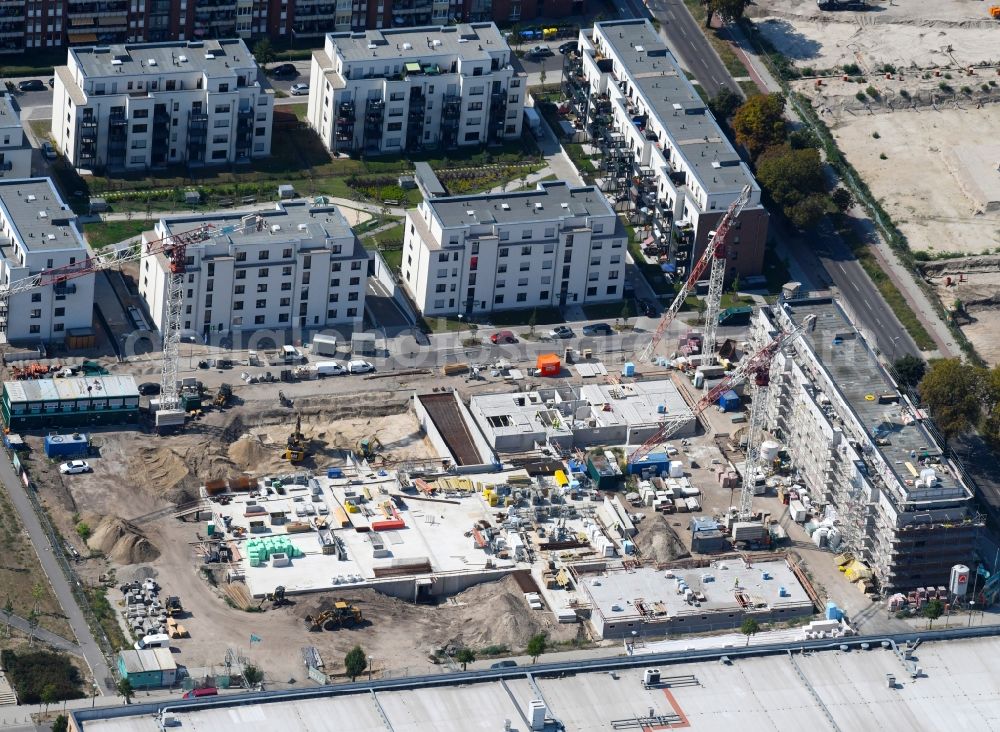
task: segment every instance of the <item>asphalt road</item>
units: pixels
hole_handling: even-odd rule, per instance
[[[91,670],[93,677],[104,693],[114,691],[105,684],[112,678],[110,669],[76,601],[68,580],[52,552],[60,549],[52,547],[42,527],[24,487],[7,459],[0,459],[0,479],[3,483],[37,554],[59,602],[80,644],[80,648]]]
[[[646,6],[651,14],[661,23],[661,35],[665,36],[669,47],[685,69],[689,71],[710,97],[714,97],[722,88],[727,87],[739,93],[739,88],[687,9],[682,0],[647,0]],[[642,4],[637,0],[626,0],[635,4]]]

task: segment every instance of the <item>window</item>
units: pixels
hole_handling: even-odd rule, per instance
[[[351,264],[351,270],[356,271],[360,270],[361,268],[362,262],[360,261],[353,261]]]
[[[31,302],[41,302],[42,298],[40,293],[36,292],[31,294]]]
[[[483,108],[483,104],[480,100],[475,102],[470,102],[467,107],[467,111],[481,111]]]
[[[233,302],[233,310],[242,310],[244,306],[244,301],[240,300],[238,300]]]
[[[616,295],[617,293],[617,285],[607,286],[607,294],[610,295]]]
[[[265,323],[265,316],[261,315],[257,315],[254,319],[254,323],[258,325],[261,325]]]
[[[281,284],[281,288],[279,288],[283,291],[290,291],[292,288],[292,283],[290,282],[282,282]]]
[[[243,285],[236,285],[234,288],[234,294],[240,295],[244,294],[245,290],[245,286]]]
[[[529,262],[522,262],[519,267],[519,271],[523,272],[528,271],[531,269],[531,263]]]
[[[279,315],[279,322],[288,322],[289,320],[289,315],[286,313],[282,313],[280,314]]]
[[[36,325],[30,325],[29,328],[29,333],[35,334],[36,333],[40,333],[40,325],[34,324]]]
[[[341,271],[341,263],[337,262],[338,263],[332,263],[330,268],[332,273],[333,272],[337,272]]]
[[[148,118],[149,114],[148,110],[140,109],[142,110],[135,110],[133,114],[133,119],[144,119]]]
[[[483,95],[484,91],[484,86],[476,86],[470,88],[469,95],[472,96],[479,96]]]
[[[360,278],[356,277],[352,277],[349,281],[349,285],[354,286],[356,286],[360,284]]]
[[[226,114],[230,113],[230,104],[223,104],[225,105],[220,104],[215,106],[215,114]]]
[[[507,272],[507,265],[505,264],[500,264],[497,269],[498,273],[502,274]]]
[[[216,119],[214,123],[213,127],[218,129],[222,128],[226,128],[230,127],[230,118],[223,118],[221,119]]]
[[[527,297],[527,293],[518,293],[516,297],[516,301],[519,302],[525,302]]]
[[[257,286],[257,292],[260,293],[266,293],[267,291],[267,284],[265,283],[259,283]]]
[[[498,289],[503,289],[505,286],[505,280],[503,279],[498,279],[495,283],[495,288]]]
[[[147,132],[147,124],[136,124],[132,126],[132,134],[142,134]]]
[[[494,296],[494,304],[503,304],[504,298],[505,297],[501,294]]]
[[[517,94],[511,94],[508,99],[509,103],[515,104],[519,102],[519,95]]]
[[[60,331],[60,332],[64,330],[65,326],[63,323],[55,323],[53,326],[53,331]]]
[[[526,287],[528,284],[529,280],[525,277],[526,278],[519,278],[517,283],[519,287]]]
[[[258,257],[259,261],[263,261],[268,259],[269,257],[269,250],[262,250],[258,253]]]
[[[357,301],[359,293],[355,291],[356,292],[350,292],[348,295],[348,300],[351,301]]]
[[[37,319],[41,317],[41,309],[32,309],[30,312],[30,318],[35,319]]]
[[[339,278],[335,278],[331,280],[331,287],[339,287],[340,285],[340,280]]]
[[[541,279],[541,283],[544,285],[551,285],[552,279],[551,275],[543,275]]]
[[[214,160],[225,160],[227,156],[227,151],[223,149],[224,150],[217,150],[212,152],[211,158]]]
[[[598,233],[602,233],[604,229],[604,224],[595,222],[592,226],[593,233],[597,234]]]
[[[263,309],[267,307],[267,303],[266,299],[258,299],[257,301],[256,299],[255,307],[258,309]]]
[[[499,235],[499,240],[502,241],[508,241],[510,237],[510,232],[508,231],[501,231]]]
[[[392,122],[387,125],[387,131],[401,131],[402,126],[402,122]]]
[[[246,251],[238,251],[236,254],[236,261],[239,262],[246,261]]]
[[[223,144],[227,143],[228,139],[227,135],[213,135],[213,144]]]
[[[282,276],[291,276],[292,274],[292,267],[290,266],[286,266],[282,268]]]
[[[54,309],[54,317],[63,317],[65,314],[65,307],[59,307]]]
[[[331,319],[336,319],[337,317],[337,312],[339,312],[335,309],[330,309],[332,310],[328,310],[327,318]]]
[[[544,236],[546,238],[554,238],[556,234],[556,229],[553,227],[548,227],[545,229]],[[546,252],[553,251],[548,248],[553,245],[546,245]]]
[[[614,271],[609,272],[608,277],[609,280],[615,280],[619,279],[620,272],[616,270]]]
[[[480,132],[467,132],[464,137],[465,142],[478,142],[480,138]]]
[[[236,270],[235,279],[238,280],[246,279],[247,271],[244,269]]]
[[[447,285],[443,283],[436,285],[435,290],[436,293],[445,293],[447,290]]]
[[[290,298],[286,297],[280,298],[279,305],[281,307],[289,307],[290,305]]]

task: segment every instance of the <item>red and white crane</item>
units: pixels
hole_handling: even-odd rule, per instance
[[[800,334],[811,328],[816,316],[809,316],[792,330],[778,334],[772,341],[741,361],[720,383],[703,395],[692,410],[695,418],[718,399],[726,391],[733,388],[752,376],[757,380],[764,374],[765,390],[761,391],[759,380],[756,396],[751,408],[751,417],[756,413],[758,429],[762,422],[764,410],[763,398],[766,394],[766,381],[774,356],[786,350]],[[628,460],[630,465],[641,462],[645,457],[689,422],[691,416],[684,413],[666,417],[656,432],[631,454]],[[756,458],[751,456],[748,443],[747,464],[742,483],[740,506],[740,519],[750,515],[753,493],[752,469],[756,468]],[[754,443],[754,437],[753,433],[749,437],[749,443]],[[755,420],[751,419],[751,433]]]
[[[706,322],[702,350],[704,363],[708,363],[714,356],[715,344],[727,256],[727,241],[733,224],[750,200],[752,189],[748,184],[741,192],[724,214],[703,253],[695,265],[670,306],[664,313],[650,342],[639,355],[639,362],[647,362],[652,359],[656,348],[688,296],[695,288],[707,268],[711,264],[706,313]]]
[[[156,419],[157,427],[183,423],[183,412],[180,408],[180,395],[177,382],[183,306],[184,302],[183,289],[187,246],[207,240],[215,234],[215,227],[208,223],[194,229],[121,249],[103,251],[74,264],[45,270],[18,280],[0,289],[0,300],[39,288],[54,286],[67,281],[112,268],[150,256],[161,254],[167,258],[169,271],[166,290],[165,319],[161,326],[163,350],[159,403]]]

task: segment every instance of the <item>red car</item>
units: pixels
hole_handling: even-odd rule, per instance
[[[490,338],[491,343],[496,344],[508,344],[517,343],[517,339],[513,332],[506,330],[501,330],[491,335]]]

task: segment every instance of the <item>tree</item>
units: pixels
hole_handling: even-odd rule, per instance
[[[44,706],[44,713],[47,714],[48,706],[58,701],[58,692],[55,686],[51,684],[47,684],[41,689],[40,698],[41,702]]]
[[[827,212],[831,202],[825,191],[826,185],[819,153],[815,148],[794,149],[787,145],[780,145],[769,148],[759,156],[757,167],[757,179],[795,226],[801,229],[807,229],[816,225]]]
[[[37,612],[40,601],[45,597],[45,588],[41,583],[37,583],[32,587],[31,594],[33,601],[33,611]]]
[[[543,57],[541,60],[541,67],[539,75],[539,81],[543,94],[545,90],[546,81],[546,77],[545,60]]]
[[[56,717],[51,726],[51,732],[67,732],[68,728],[68,720],[67,715],[61,714]]]
[[[631,304],[629,300],[625,300],[623,303],[622,309],[620,313],[620,317],[623,323],[623,327],[627,328],[628,324],[628,320],[632,315]]]
[[[942,359],[932,363],[918,385],[920,397],[929,409],[936,424],[947,440],[977,425],[982,414],[981,400],[986,373],[984,369],[963,363],[958,359]]]
[[[267,64],[272,63],[276,58],[274,50],[269,40],[265,38],[257,42],[253,48],[253,54],[257,63],[266,68]]]
[[[364,672],[368,662],[366,654],[360,645],[356,645],[345,655],[344,662],[346,672],[351,678],[352,682],[355,681],[357,676]]]
[[[723,87],[708,103],[710,109],[715,117],[720,120],[726,120],[734,114],[741,104],[741,97],[728,87]]]
[[[732,125],[737,143],[745,147],[754,159],[769,147],[783,143],[785,139],[785,122],[784,115],[785,98],[780,92],[766,95],[755,95],[742,104],[734,113]]]
[[[925,374],[927,369],[926,363],[919,357],[910,354],[906,354],[894,361],[893,368],[901,385],[910,388],[916,387]]]
[[[6,624],[5,629],[5,637],[10,639],[10,621],[14,611],[13,602],[8,594],[3,609]]]
[[[262,669],[258,666],[253,664],[244,665],[243,676],[244,682],[251,687],[255,686],[261,683],[264,675]]]
[[[32,609],[28,616],[27,620],[29,625],[29,648],[33,646],[34,634],[39,624],[39,617],[38,612],[34,609]]]
[[[527,322],[529,329],[529,333],[534,336],[535,330],[537,323],[537,310],[533,309],[531,313]]]
[[[750,638],[757,633],[760,629],[759,623],[753,617],[746,617],[741,624],[741,633],[747,636],[747,640],[746,644],[748,647]]]
[[[839,211],[843,212],[851,208],[854,202],[852,194],[847,189],[842,187],[838,187],[832,192],[831,197],[833,203]]]
[[[750,0],[705,0],[706,12],[706,27],[711,27],[711,22],[714,15],[718,15],[725,24],[733,22],[739,19],[750,4]]]
[[[135,693],[134,689],[128,678],[122,678],[117,682],[116,687],[117,694],[123,698],[125,704],[129,704]]]
[[[87,541],[91,535],[92,531],[90,526],[85,522],[81,521],[75,527],[78,534],[83,541]]]
[[[537,658],[545,652],[547,644],[547,636],[542,632],[531,637],[528,642],[526,650],[527,655],[531,656],[533,664],[537,661]]]
[[[934,620],[939,619],[944,612],[944,605],[940,600],[935,599],[928,602],[923,608],[922,613],[924,617],[928,619],[928,628],[930,631]]]
[[[476,659],[474,651],[468,647],[464,647],[459,649],[455,656],[455,660],[461,664],[464,672],[467,668],[467,664],[475,661]]]
[[[793,225],[802,230],[807,230],[817,226],[827,212],[829,200],[824,194],[814,193],[785,209],[785,213]]]

